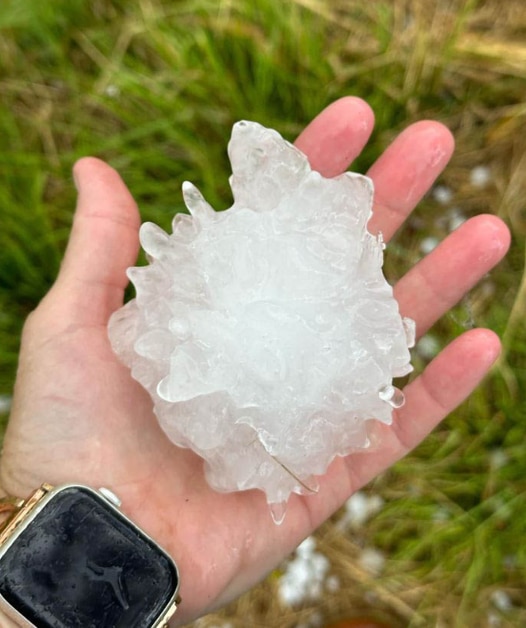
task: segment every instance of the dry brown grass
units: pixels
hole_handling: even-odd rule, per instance
[[[1,364],[14,370],[19,322],[38,301],[56,270],[73,201],[69,175],[71,163],[80,153],[96,152],[116,165],[129,180],[147,218],[166,224],[178,201],[182,178],[198,181],[212,203],[225,197],[224,147],[231,122],[248,114],[292,137],[321,105],[350,92],[369,99],[379,120],[375,137],[356,167],[365,168],[399,130],[413,120],[431,116],[445,122],[456,136],[457,151],[441,181],[454,191],[454,202],[466,217],[486,211],[501,216],[511,228],[513,241],[509,257],[450,315],[437,325],[435,335],[442,343],[472,324],[491,327],[503,336],[504,352],[492,378],[411,457],[377,480],[370,489],[383,496],[387,506],[362,529],[343,533],[334,524],[338,514],[317,532],[318,548],[327,556],[341,588],[295,610],[282,605],[277,594],[280,570],[231,606],[194,624],[200,628],[229,625],[233,628],[294,628],[317,616],[323,622],[367,613],[391,621],[394,627],[508,628],[526,626],[526,464],[525,460],[526,312],[526,8],[523,0],[193,0],[90,0],[87,14],[78,9],[82,3],[63,2],[55,15],[52,3],[6,0],[0,7],[0,28],[9,6],[26,13],[29,33],[6,29],[0,39],[0,91],[5,104],[0,108],[1,182],[2,206],[27,219],[26,236],[1,228],[0,253],[16,249],[0,279]],[[420,256],[421,235],[446,236],[448,229],[440,217],[446,210],[430,198],[425,200],[401,237],[390,248],[389,276],[396,277]],[[387,559],[384,570],[375,578],[358,565],[363,547],[379,547]],[[487,187],[475,188],[469,180],[472,169],[483,164],[493,176]],[[501,613],[490,598],[495,591],[505,591],[515,608]],[[51,244],[33,257],[32,248],[47,228]],[[31,26],[31,14],[37,7],[49,17]],[[492,462],[495,451],[506,458],[502,467]],[[122,97],[107,95],[111,87]],[[417,367],[426,361],[415,355]]]

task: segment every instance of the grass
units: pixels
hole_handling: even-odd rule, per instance
[[[353,167],[363,172],[399,130],[415,119],[436,118],[447,124],[457,137],[457,152],[441,181],[455,194],[447,207],[431,197],[424,200],[404,232],[388,249],[387,276],[397,278],[420,256],[422,238],[446,236],[449,212],[456,208],[466,217],[488,211],[500,216],[509,224],[514,239],[507,259],[430,332],[439,347],[471,325],[491,327],[504,338],[504,354],[488,380],[418,450],[381,477],[368,490],[382,494],[386,507],[354,535],[339,533],[332,520],[319,531],[317,539],[342,587],[299,609],[284,609],[277,600],[278,573],[221,614],[201,621],[203,627],[229,620],[232,626],[296,626],[318,612],[328,619],[368,609],[398,619],[401,626],[526,626],[526,458],[524,454],[526,406],[526,276],[525,271],[526,173],[526,18],[522,0],[456,0],[332,1],[150,0],[57,0],[53,3],[3,0],[0,10],[0,326],[0,394],[10,394],[14,378],[21,323],[53,282],[67,237],[74,199],[70,168],[79,155],[97,154],[119,169],[141,205],[143,216],[167,228],[175,211],[183,210],[180,188],[183,179],[193,180],[217,209],[229,206],[228,169],[225,148],[233,121],[247,117],[273,127],[292,139],[318,111],[337,97],[352,93],[369,100],[378,122],[372,141]],[[383,572],[375,579],[358,565],[363,546],[377,547],[388,557]],[[483,189],[469,182],[473,167],[488,166],[492,179]],[[494,592],[506,592],[513,608],[499,610]],[[429,357],[415,354],[416,366],[423,367]]]

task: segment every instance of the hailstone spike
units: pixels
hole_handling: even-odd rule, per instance
[[[216,212],[214,210],[206,201],[199,190],[191,182],[185,181],[182,185],[183,198],[189,211],[194,218],[200,220],[209,220],[213,218]]]
[[[150,222],[147,222],[140,226],[139,236],[141,245],[147,254],[154,258],[160,258],[163,254],[170,246],[168,234],[155,224]]]
[[[402,320],[403,325],[406,336],[406,342],[408,347],[411,348],[415,346],[416,334],[416,325],[414,320],[408,317],[403,317]]]
[[[405,403],[405,397],[402,391],[396,387],[392,385],[386,385],[379,393],[379,395],[382,400],[385,401],[394,408],[397,409],[401,408]]]
[[[148,254],[150,266],[128,270],[137,292],[136,300],[113,315],[108,329],[114,350],[151,395],[159,423],[173,443],[194,449],[205,461],[205,478],[218,491],[259,489],[265,492],[275,523],[282,522],[291,492],[307,496],[317,490],[316,476],[324,474],[334,457],[369,448],[373,418],[389,426],[405,398],[391,380],[412,370],[408,348],[414,344],[414,322],[401,316],[392,290],[382,274],[384,240],[366,231],[372,208],[372,180],[352,172],[328,180],[310,168],[307,157],[273,131],[247,121],[235,124],[228,150],[232,165],[233,207],[217,214],[192,184],[183,183],[183,196],[191,215],[177,214],[170,236],[152,225],[141,228],[141,241]]]

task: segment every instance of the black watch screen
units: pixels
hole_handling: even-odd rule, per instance
[[[65,488],[54,496],[20,534],[2,557],[0,568],[0,595],[25,618],[39,628],[150,628],[161,615],[177,590],[178,576],[175,564],[152,540],[106,502],[104,498],[84,487],[73,486]]]

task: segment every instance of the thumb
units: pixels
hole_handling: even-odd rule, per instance
[[[68,319],[72,324],[91,325],[106,324],[110,314],[122,304],[124,290],[127,284],[126,268],[135,263],[139,246],[138,233],[140,218],[137,206],[126,186],[116,171],[100,160],[88,156],[75,163],[73,172],[78,191],[78,201],[68,244],[58,278],[52,291],[54,303],[60,308],[61,317]]]

